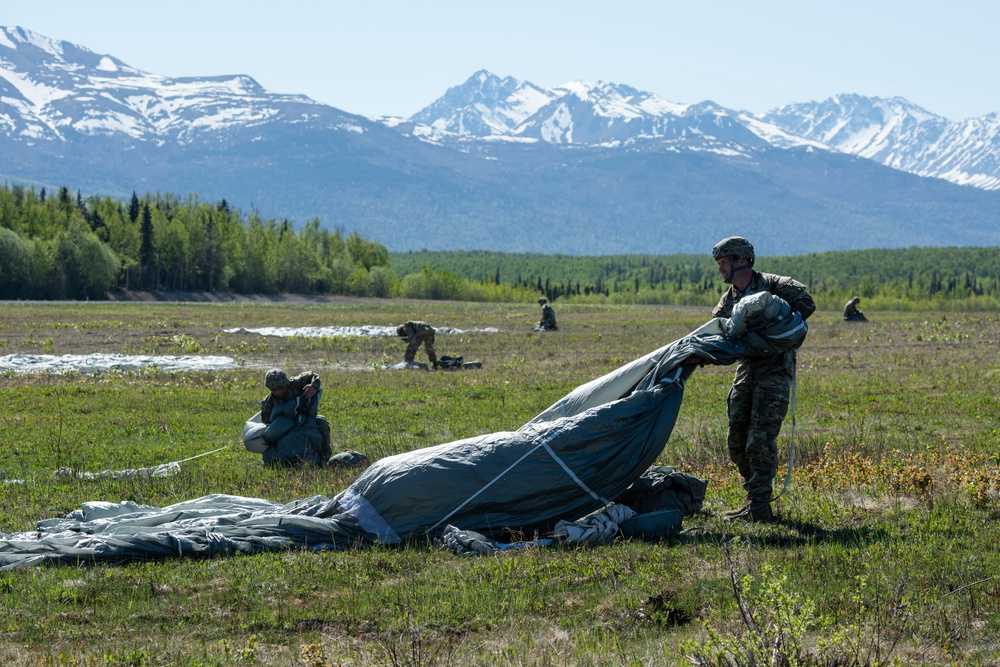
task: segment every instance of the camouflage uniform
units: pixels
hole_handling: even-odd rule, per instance
[[[435,331],[433,327],[425,322],[419,321],[410,321],[397,328],[397,334],[407,342],[407,346],[404,356],[404,362],[413,363],[419,347],[423,344],[429,361],[432,366],[437,364],[437,357],[434,347]]]
[[[318,451],[303,452],[297,451],[280,451],[282,446],[272,446],[263,454],[264,462],[268,464],[289,462],[300,459],[323,466],[332,454],[331,433],[329,421],[323,416],[318,414],[318,399],[311,400],[296,408],[297,412],[307,419],[313,419],[321,437],[321,444]],[[305,387],[311,385],[316,389],[315,399],[322,388],[320,375],[310,372],[305,372],[289,380],[281,370],[273,369],[267,373],[265,384],[271,389],[271,379],[277,380],[277,386],[284,383],[288,390],[282,403],[300,397]],[[276,403],[274,396],[270,392],[262,402],[260,412],[262,424],[271,424],[271,415]]]
[[[321,383],[319,375],[311,372],[306,372],[287,380],[287,392],[285,400],[289,400],[300,397],[305,386],[312,385],[318,392],[321,388]],[[270,392],[261,404],[261,420],[263,424],[271,424],[271,413],[275,404],[275,399]],[[309,415],[315,417],[315,410],[319,407],[314,403],[312,407],[313,414]]]
[[[791,349],[781,353],[755,358],[742,359],[738,364],[733,384],[727,400],[729,424],[728,445],[730,458],[741,473],[750,503],[765,502],[771,499],[773,481],[776,475],[778,460],[776,440],[788,407],[791,386],[795,373],[795,350]],[[782,298],[806,320],[815,310],[815,303],[802,284],[790,278],[753,271],[751,280],[744,292],[738,292],[733,285],[723,294],[713,313],[714,317],[726,318],[731,316],[735,303],[748,294],[765,291]]]
[[[843,312],[843,319],[846,321],[867,321],[867,319],[857,305],[861,301],[857,296],[848,301],[845,305]]]
[[[552,307],[546,302],[540,300],[542,311],[542,318],[535,330],[557,330],[558,328],[554,311]]]

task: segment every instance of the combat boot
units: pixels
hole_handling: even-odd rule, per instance
[[[739,509],[726,514],[725,518],[730,521],[735,520],[757,523],[771,523],[777,521],[777,519],[773,512],[769,501],[755,501],[751,500]]]
[[[762,501],[750,507],[748,515],[749,520],[756,523],[772,523],[777,521],[777,517],[773,513],[770,502]]]

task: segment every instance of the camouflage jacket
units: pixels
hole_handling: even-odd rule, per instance
[[[427,334],[434,331],[433,327],[427,323],[422,321],[408,321],[402,326],[406,335],[407,333],[405,340],[409,342],[421,338]]]
[[[549,329],[557,327],[555,314],[553,308],[547,303],[542,306],[542,318],[538,325],[542,328],[547,328]]]
[[[312,385],[318,392],[321,388],[320,375],[310,372],[305,372],[293,378],[290,378],[287,386],[288,392],[285,401],[291,400],[299,397],[306,386]],[[271,413],[276,403],[273,396],[269,393],[266,398],[262,401],[260,410],[262,423],[267,424],[271,423]]]
[[[722,295],[718,304],[712,311],[714,317],[726,318],[731,317],[734,307],[739,300],[748,295],[759,292],[768,292],[785,300],[793,310],[799,312],[804,321],[816,311],[816,305],[803,284],[791,278],[777,275],[753,271],[751,280],[745,291],[739,293],[734,286],[730,286]]]

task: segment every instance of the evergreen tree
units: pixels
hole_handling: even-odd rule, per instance
[[[140,203],[135,191],[133,191],[128,209],[128,218],[130,222],[135,223],[138,218],[140,211]]]
[[[141,214],[140,235],[141,239],[139,260],[140,266],[141,283],[140,288],[148,288],[153,285],[153,280],[155,268],[155,260],[153,230],[152,217],[148,203],[143,203],[141,210]]]

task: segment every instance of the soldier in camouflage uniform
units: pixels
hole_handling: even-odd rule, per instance
[[[843,317],[844,321],[852,321],[867,322],[867,318],[859,308],[858,305],[860,302],[860,297],[854,296],[851,300],[846,303],[843,312]]]
[[[774,519],[770,504],[778,462],[776,440],[788,407],[791,386],[795,373],[796,351],[789,349],[781,353],[755,358],[745,358],[738,363],[734,381],[727,400],[729,424],[728,439],[729,456],[743,477],[748,500],[746,507],[739,514],[755,521],[770,521]],[[781,297],[806,320],[817,308],[804,285],[790,278],[753,270],[755,254],[752,244],[743,237],[729,237],[717,243],[711,252],[726,283],[730,285],[713,311],[713,317],[729,318],[736,303],[744,296],[763,291]]]
[[[261,404],[260,415],[262,424],[270,424],[272,420],[272,412],[275,406],[300,397],[311,399],[319,394],[322,387],[319,375],[311,372],[304,372],[290,380],[282,369],[270,369],[265,376],[265,385],[269,392]],[[281,463],[286,464],[302,461],[324,466],[332,453],[330,424],[324,416],[318,414],[318,399],[314,401],[308,400],[299,402],[296,407],[296,419],[300,416],[305,420],[314,419],[321,438],[319,451],[283,451],[283,446],[271,447],[264,454],[264,462],[268,464]]]
[[[437,367],[437,357],[434,347],[435,331],[433,327],[425,322],[419,321],[409,321],[397,328],[397,335],[408,343],[404,356],[404,362],[413,363],[419,347],[423,345],[427,354],[431,367]]]
[[[546,297],[539,297],[538,302],[542,310],[542,318],[535,327],[535,331],[540,331],[558,330],[555,314],[553,308],[548,303]]]

